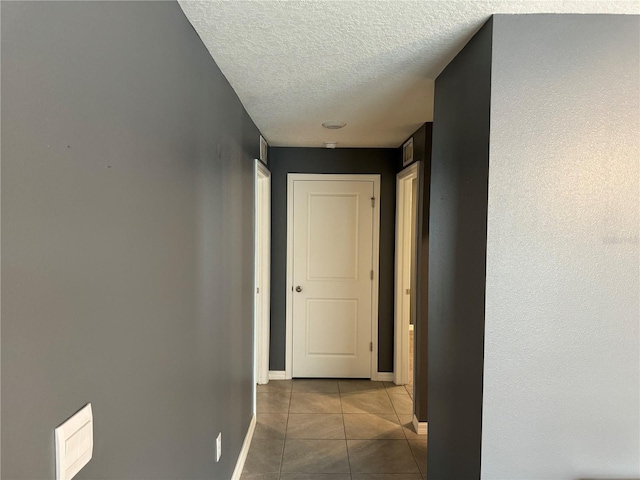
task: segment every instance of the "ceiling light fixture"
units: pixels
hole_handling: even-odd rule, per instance
[[[346,126],[346,122],[336,121],[329,121],[327,122],[322,123],[322,127],[329,129],[340,129]]]

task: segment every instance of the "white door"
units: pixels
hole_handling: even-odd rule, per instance
[[[372,312],[374,207],[372,199],[375,189],[373,181],[295,180],[293,184],[293,270],[292,284],[293,372],[293,377],[333,377],[370,378],[372,354]]]
[[[256,291],[255,314],[255,343],[254,347],[255,355],[255,382],[259,384],[265,384],[269,382],[268,370],[269,358],[270,322],[270,171],[257,159],[255,165],[255,281]]]

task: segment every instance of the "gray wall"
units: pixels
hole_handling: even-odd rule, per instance
[[[639,16],[533,15],[494,17],[488,230],[482,479],[529,479],[640,478],[640,364],[638,242],[639,213],[640,23]]]
[[[454,480],[480,478],[484,305],[486,228],[490,94],[491,76],[491,21],[489,21],[436,79],[431,167],[430,210],[428,236],[428,410],[429,435],[427,468],[429,480]]]
[[[77,479],[229,479],[251,418],[252,404],[253,160],[258,154],[258,132],[176,2],[2,2],[2,479],[33,479],[54,478],[53,429],[87,402],[93,403],[95,426],[94,458]],[[214,441],[219,430],[223,435],[222,462],[215,464]]]
[[[380,232],[379,339],[378,372],[393,372],[394,326],[394,296],[395,216],[395,180],[397,160],[401,152],[397,149],[333,149],[311,148],[285,148],[271,147],[269,154],[269,165],[272,182],[272,250],[271,273],[271,325],[270,370],[285,370],[286,280],[287,216],[287,173],[381,174],[380,212],[381,216]]]

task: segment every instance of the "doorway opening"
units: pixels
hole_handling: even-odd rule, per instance
[[[286,328],[285,378],[303,377],[312,378],[368,378],[377,381],[378,346],[379,231],[380,213],[379,203],[380,175],[288,174],[287,203],[287,293]]]
[[[262,162],[256,159],[254,172],[255,184],[254,196],[255,200],[254,218],[255,244],[255,290],[256,297],[254,315],[254,348],[255,356],[254,360],[255,384],[266,384],[269,380],[269,353],[270,331],[270,226],[271,219],[270,192],[271,185],[270,172]]]
[[[394,381],[395,385],[406,385],[410,396],[414,398],[413,388],[414,382],[414,338],[413,334],[416,316],[416,278],[417,206],[418,161],[402,171],[397,175],[396,226],[396,265],[395,288],[395,340]]]

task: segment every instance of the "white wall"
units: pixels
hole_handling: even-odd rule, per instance
[[[640,118],[639,20],[637,16],[531,15],[527,16],[498,16],[494,18],[488,220],[485,353],[482,449],[482,479],[543,479],[640,478],[639,285],[639,198]]]

